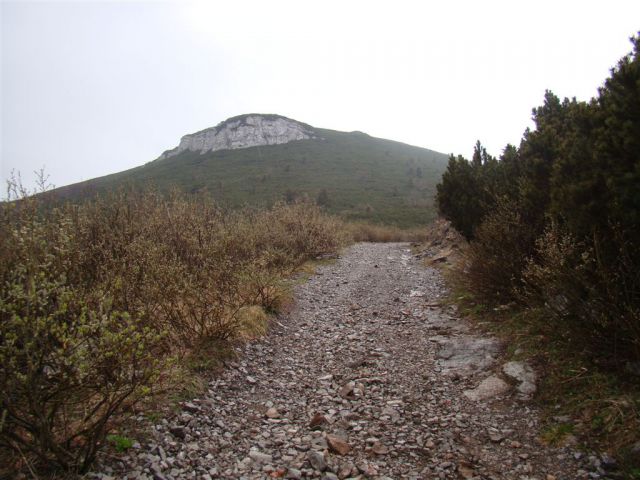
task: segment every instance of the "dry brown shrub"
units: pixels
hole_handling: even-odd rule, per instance
[[[82,205],[65,205],[52,209],[42,203],[42,197],[28,197],[0,205],[0,387],[1,393],[0,444],[2,458],[18,468],[26,462],[38,467],[59,467],[69,470],[87,470],[113,419],[127,402],[131,403],[145,395],[166,361],[175,356],[197,358],[199,349],[209,349],[230,339],[264,332],[265,310],[276,311],[286,298],[285,277],[310,258],[337,251],[347,240],[341,223],[309,203],[279,204],[266,211],[223,212],[206,196],[188,197],[175,191],[166,197],[152,190],[141,192],[123,190],[107,194]]]
[[[359,242],[381,242],[385,243],[394,242],[419,242],[425,240],[426,228],[402,229],[398,227],[386,225],[379,225],[367,223],[357,222],[347,224],[346,228],[354,241]]]
[[[147,327],[142,311],[135,309],[123,310],[116,306],[112,295],[96,284],[77,282],[85,276],[77,262],[81,247],[75,221],[77,211],[73,208],[43,211],[37,199],[22,198],[0,205],[0,457],[9,469],[57,467],[84,472],[92,462],[115,412],[145,396],[164,362],[157,356],[162,340],[162,332]]]
[[[604,262],[599,252],[599,242],[594,242],[594,247],[577,241],[556,224],[551,224],[537,243],[536,260],[529,260],[523,275],[524,285],[521,291],[522,296],[530,306],[546,311],[548,321],[555,324],[558,332],[572,339],[571,344],[578,350],[588,349],[591,358],[598,359],[601,364],[636,375],[640,375],[640,277],[635,267],[636,246],[627,242],[619,232],[608,238],[608,248],[615,247],[618,254],[612,262]]]
[[[502,304],[512,301],[515,297],[515,291],[521,284],[521,276],[524,268],[535,244],[536,232],[524,221],[517,208],[500,202],[496,209],[486,217],[480,226],[476,229],[474,241],[470,244],[460,268],[459,280],[465,288],[474,294],[479,302],[490,305]]]

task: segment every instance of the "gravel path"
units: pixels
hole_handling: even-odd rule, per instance
[[[499,344],[494,339],[478,338],[450,307],[440,307],[438,299],[446,293],[440,274],[415,260],[405,244],[358,244],[347,249],[336,263],[322,267],[308,282],[296,288],[296,304],[292,312],[277,319],[267,337],[245,346],[238,361],[229,365],[222,376],[210,382],[208,396],[183,404],[183,410],[153,426],[149,441],[110,465],[103,465],[99,477],[164,479],[357,478],[426,479],[439,478],[518,479],[570,479],[595,477],[593,472],[587,473],[588,459],[573,451],[542,446],[536,439],[540,424],[535,411],[502,372]],[[497,390],[472,390],[488,377],[499,383]]]

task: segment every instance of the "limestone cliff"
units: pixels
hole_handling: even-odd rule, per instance
[[[311,126],[302,123],[279,115],[249,114],[228,119],[214,127],[203,130],[199,132],[183,136],[178,147],[163,153],[160,158],[167,158],[181,153],[187,150],[202,153],[228,149],[238,149],[257,146],[280,144],[298,140],[320,138]]]

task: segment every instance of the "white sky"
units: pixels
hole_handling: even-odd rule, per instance
[[[358,130],[377,136],[468,157],[477,138],[495,155],[509,142],[517,144],[526,126],[530,125],[531,108],[541,104],[545,89],[584,100],[594,96],[613,65],[632,48],[628,39],[640,29],[640,1],[401,1],[251,1],[229,0],[192,2],[1,2],[1,72],[0,174],[3,181],[12,169],[21,171],[26,183],[32,182],[32,171],[44,166],[54,184],[59,186],[141,165],[176,145],[182,135],[209,127],[229,117],[251,112],[280,114],[320,127],[349,131]]]

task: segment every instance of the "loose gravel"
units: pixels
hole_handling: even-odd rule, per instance
[[[534,387],[520,388],[503,372],[501,358],[502,347],[496,339],[479,336],[451,307],[440,303],[446,292],[440,272],[423,266],[411,253],[407,244],[359,244],[349,247],[335,263],[321,267],[311,279],[296,288],[294,309],[276,319],[267,336],[243,346],[237,361],[231,362],[220,376],[210,381],[207,395],[181,404],[182,411],[151,424],[148,439],[118,458],[104,457],[92,477],[142,479],[257,479],[276,478],[369,479],[536,479],[540,480],[599,478],[598,458],[585,456],[569,447],[553,448],[539,443],[540,419],[528,399]],[[531,381],[532,369],[521,365],[507,370],[527,372]],[[487,395],[482,384],[501,386]]]

